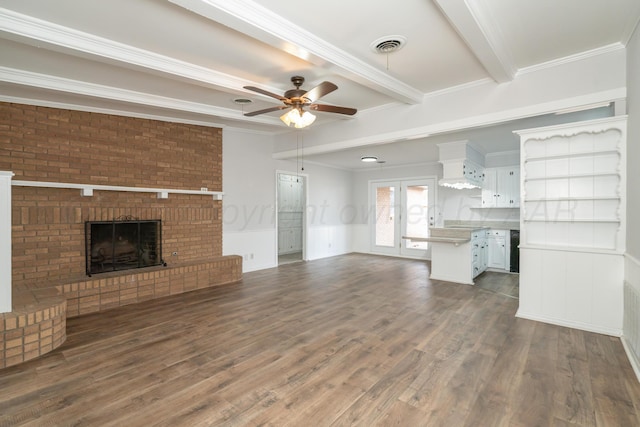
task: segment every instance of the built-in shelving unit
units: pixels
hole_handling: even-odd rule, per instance
[[[625,244],[625,199],[626,117],[609,118],[515,132],[521,136],[521,186],[520,301],[518,316],[598,332],[618,335],[622,328],[623,255]]]
[[[534,138],[530,134],[522,143],[522,204],[521,217],[526,226],[521,237],[523,246],[530,244],[557,247],[587,247],[595,249],[612,250],[618,248],[621,218],[622,189],[621,160],[623,131],[617,128],[594,130],[585,128],[581,131],[573,130],[567,135],[562,128],[556,128],[557,133]],[[590,126],[599,126],[595,122]]]

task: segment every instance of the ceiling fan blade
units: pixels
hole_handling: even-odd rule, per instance
[[[307,99],[311,102],[314,102],[323,96],[334,91],[338,88],[337,85],[327,81],[321,83],[312,89],[306,92],[302,97]]]
[[[266,109],[245,113],[244,116],[246,116],[250,117],[258,115],[275,111],[285,109],[290,107],[283,105],[281,106],[271,107]]]
[[[354,115],[358,110],[354,108],[335,106],[331,105],[317,104],[311,104],[308,108],[311,110],[325,112],[336,113],[348,115]]]
[[[279,100],[283,101],[287,98],[285,98],[280,95],[278,95],[260,88],[251,86],[244,86],[244,89],[250,90],[256,92],[272,97]]]

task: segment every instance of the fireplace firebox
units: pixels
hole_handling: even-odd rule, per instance
[[[162,240],[161,229],[161,220],[139,220],[131,218],[127,218],[110,221],[86,221],[85,226],[86,254],[86,271],[88,276],[94,274],[162,265],[166,265],[163,260],[161,244]]]

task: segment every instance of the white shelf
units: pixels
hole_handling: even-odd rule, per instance
[[[559,154],[546,156],[533,156],[527,157],[524,161],[525,164],[530,162],[545,161],[549,160],[570,158],[583,157],[592,157],[596,155],[606,155],[615,154],[619,156],[620,154],[618,150],[606,149],[608,150],[597,150],[580,152]]]
[[[571,201],[588,201],[611,200],[621,200],[621,198],[617,196],[595,196],[591,197],[583,196],[582,197],[576,196],[571,196],[567,197],[547,198],[534,198],[526,199],[524,203],[531,202],[548,202]]]
[[[615,219],[611,218],[611,219],[604,218],[598,219],[599,218],[579,219],[552,219],[544,218],[536,219],[538,218],[533,219],[523,218],[523,221],[528,222],[533,222],[556,223],[620,223],[620,219]]]
[[[202,190],[169,189],[138,187],[116,186],[102,185],[69,183],[38,181],[25,181],[13,180],[11,185],[16,186],[28,187],[51,188],[74,189],[81,189],[81,195],[86,197],[93,196],[94,191],[136,192],[151,193],[156,193],[159,199],[167,199],[169,194],[178,194],[201,195],[212,196],[214,200],[222,200],[223,192]]]
[[[572,174],[550,175],[535,177],[537,176],[525,178],[523,182],[557,179],[561,179],[584,178],[592,178],[610,176],[614,176],[618,177],[621,175],[617,172],[605,172],[601,173],[592,173]]]

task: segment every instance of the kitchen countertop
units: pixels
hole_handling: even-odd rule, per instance
[[[465,238],[453,237],[421,237],[401,236],[405,239],[409,239],[413,241],[420,242],[444,243],[450,243],[456,245],[466,243],[470,241],[470,237]]]
[[[458,227],[466,227],[487,228],[499,230],[520,230],[520,225],[519,221],[481,221],[483,220],[475,221],[449,220],[445,220],[444,223],[445,228]]]
[[[470,239],[471,237],[471,232],[482,229],[486,229],[486,227],[471,227],[455,226],[453,227],[432,227],[429,229],[431,238],[447,238]]]

